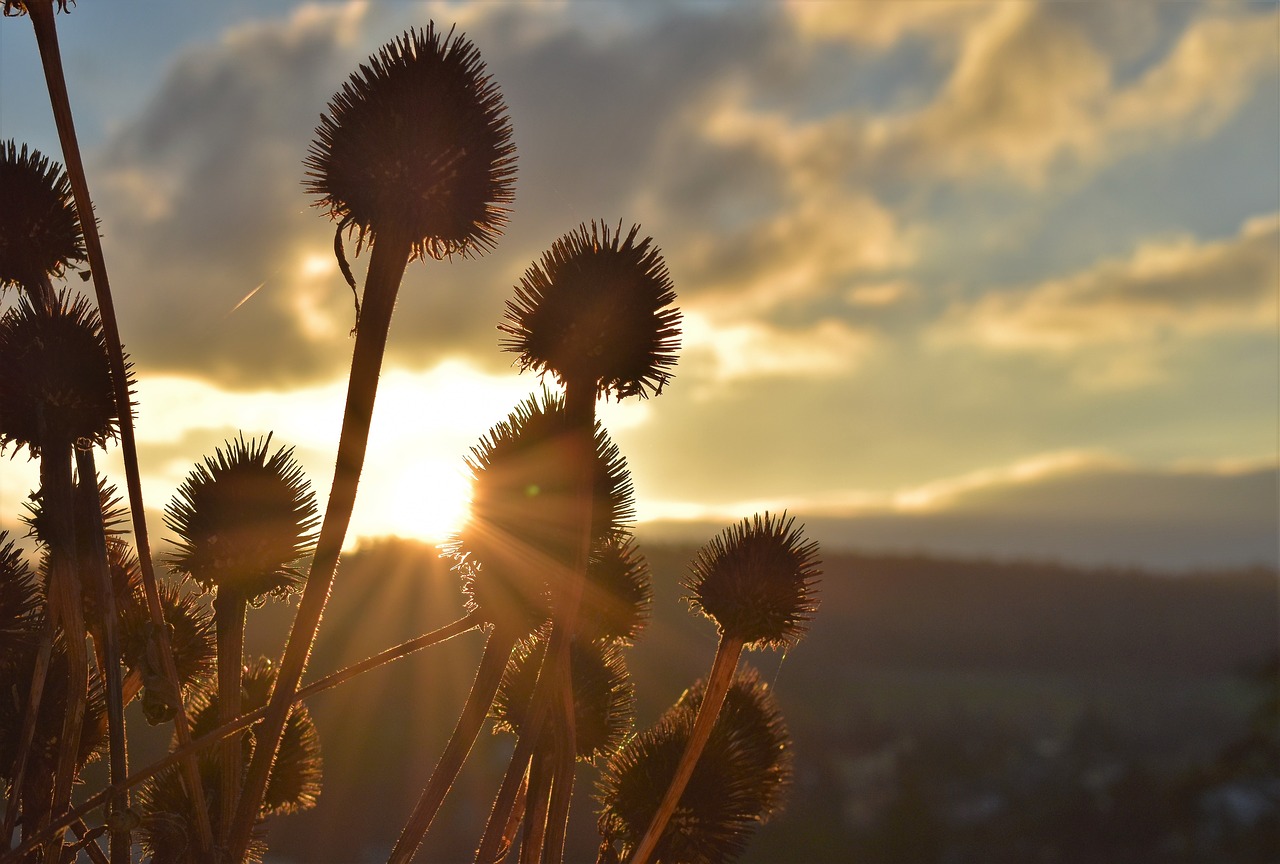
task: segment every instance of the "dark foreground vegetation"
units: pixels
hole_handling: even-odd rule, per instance
[[[1276,708],[1277,574],[1263,571],[1171,576],[1050,566],[827,554],[822,613],[806,642],[785,655],[752,655],[783,706],[795,743],[795,786],[785,812],[758,833],[744,860],[758,862],[1260,862],[1280,860],[1277,831],[1280,772]],[[370,844],[395,835],[400,814],[388,804],[411,796],[450,731],[442,707],[464,698],[483,638],[469,633],[432,652],[365,676],[313,700],[312,709],[324,742],[328,783],[316,808],[272,826],[270,861],[349,862],[384,860],[388,850]],[[429,546],[392,540],[369,544],[344,559],[315,661],[317,669],[336,668],[399,638],[456,617],[460,602],[455,576]],[[715,641],[712,631],[681,611],[679,583],[694,549],[648,546],[655,598],[652,630],[632,653],[631,668],[640,696],[637,727],[653,721],[698,672]],[[425,861],[467,860],[485,815],[483,801],[507,762],[511,737],[484,734],[422,853]],[[567,860],[586,860],[595,854],[594,806],[576,806]],[[291,610],[274,602],[263,609],[255,653],[278,651]],[[592,795],[590,782],[581,782],[576,794]]]

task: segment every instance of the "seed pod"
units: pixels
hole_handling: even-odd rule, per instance
[[[630,680],[623,655],[616,644],[575,642],[571,648],[571,673],[575,713],[576,757],[592,763],[597,756],[607,756],[615,751],[633,724],[635,701],[634,687]],[[491,711],[496,731],[519,733],[522,719],[527,710],[546,652],[546,639],[540,639],[531,646],[520,647],[514,652],[502,679]],[[544,738],[553,734],[548,727],[543,727]]]
[[[549,613],[550,586],[570,560],[577,530],[573,518],[576,504],[568,463],[573,432],[561,398],[544,392],[541,401],[532,397],[489,431],[466,460],[474,478],[470,519],[444,549],[458,561],[471,609],[480,611],[487,621],[517,633],[528,633],[540,626]],[[621,532],[632,515],[632,489],[626,463],[601,426],[596,426],[591,530],[594,543]]]
[[[66,290],[60,292],[51,310],[25,296],[0,319],[0,407],[0,446],[10,443],[27,448],[32,455],[39,455],[46,442],[55,442],[59,445],[80,442],[103,445],[117,434],[119,420],[105,340],[99,315],[82,296],[73,300]]]
[[[0,531],[0,593],[0,679],[8,672],[15,671],[21,658],[33,651],[39,638],[43,605],[43,593],[22,552],[5,531]]]
[[[251,602],[259,602],[268,595],[283,596],[297,589],[304,577],[296,565],[310,552],[317,520],[314,493],[289,449],[281,448],[268,457],[270,434],[264,440],[237,438],[196,466],[181,485],[165,511],[165,522],[178,536],[176,551],[166,558],[172,569],[194,579],[203,589],[230,588],[242,593]]]
[[[587,570],[587,578],[577,628],[577,638],[583,641],[604,641],[633,642],[647,622],[651,610],[652,596],[651,576],[647,562],[630,537],[621,534],[606,538],[592,549]]]
[[[817,543],[804,539],[803,528],[793,528],[795,518],[772,517],[767,512],[729,527],[698,551],[684,586],[693,593],[686,602],[715,621],[723,637],[741,639],[746,648],[787,647],[798,643],[817,606],[814,584],[820,575]]]
[[[567,385],[578,386],[619,398],[659,393],[670,377],[679,345],[680,310],[669,307],[676,297],[663,257],[649,237],[637,243],[638,224],[623,239],[620,222],[616,232],[593,221],[558,239],[538,262],[530,266],[515,289],[516,299],[507,301],[505,320],[498,328],[508,335],[501,347],[519,354],[520,368],[551,373]]]
[[[790,777],[790,741],[773,698],[754,672],[745,672],[735,679],[710,738],[658,844],[653,860],[688,862],[695,864],[724,864],[740,857],[754,828],[772,814]],[[690,735],[701,695],[696,684],[650,728],[631,739],[606,765],[597,788],[602,807],[597,825],[607,845],[621,845],[621,860],[627,860],[647,828],[675,772]]]
[[[360,243],[393,226],[413,237],[412,257],[472,256],[491,249],[507,220],[505,205],[513,200],[515,159],[506,107],[475,46],[463,36],[442,35],[431,22],[425,30],[411,29],[370,57],[331,100],[306,159],[307,188],[340,227],[356,230]]]
[[[85,261],[86,256],[80,223],[75,210],[69,179],[59,164],[23,144],[20,150],[12,139],[0,145],[0,217],[0,288],[22,286],[29,290],[51,278],[61,277],[67,267]]]

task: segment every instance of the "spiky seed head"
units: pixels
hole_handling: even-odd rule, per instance
[[[783,796],[791,782],[793,760],[790,735],[779,707],[769,685],[761,680],[757,670],[745,665],[738,670],[724,700],[714,734],[723,736],[725,749],[734,754],[734,761],[746,775],[753,776],[760,802],[760,820],[765,821],[780,808]],[[699,680],[679,698],[677,705],[696,716],[705,695],[705,681]]]
[[[49,278],[62,276],[67,267],[84,261],[86,257],[80,223],[75,208],[69,180],[59,164],[24,144],[19,148],[13,140],[0,143],[0,237],[0,289],[21,285],[29,291]]]
[[[290,448],[281,448],[269,455],[270,433],[265,439],[245,441],[243,434],[194,467],[165,510],[165,524],[177,534],[176,549],[166,560],[175,571],[191,577],[204,589],[238,590],[253,604],[270,595],[282,596],[298,589],[304,577],[297,565],[311,551],[317,522],[315,497]]]
[[[100,519],[105,534],[108,538],[123,534],[125,529],[121,527],[126,523],[129,517],[129,512],[115,486],[101,476],[97,478],[98,498],[101,515]],[[48,545],[51,528],[45,511],[42,497],[35,494],[22,504],[27,512],[19,518],[29,527],[29,535],[42,545]],[[77,542],[86,548],[89,546],[87,532],[77,532]],[[77,507],[83,500],[77,497]],[[77,520],[82,515],[77,512]]]
[[[0,446],[12,443],[36,456],[48,442],[58,446],[75,442],[102,445],[117,435],[119,419],[106,344],[99,315],[84,297],[74,297],[65,289],[59,293],[51,310],[25,296],[0,319],[0,419]]]
[[[638,224],[623,237],[620,222],[616,230],[592,221],[561,237],[520,279],[514,299],[507,302],[504,322],[498,328],[508,335],[502,341],[503,349],[519,353],[519,367],[552,374],[562,381],[621,398],[659,393],[670,378],[679,347],[680,311],[671,305],[676,295],[661,252],[648,236],[637,243]]]
[[[306,159],[307,188],[333,219],[357,232],[360,243],[390,229],[409,232],[413,239],[413,257],[478,256],[494,246],[507,220],[507,206],[513,199],[515,158],[506,106],[475,46],[462,35],[441,34],[431,22],[425,30],[411,29],[370,57],[331,100]]]
[[[445,547],[445,551],[459,561],[470,603],[487,621],[514,633],[529,633],[547,619],[551,585],[571,560],[578,532],[571,466],[575,433],[561,397],[543,391],[541,399],[532,396],[488,432],[466,460],[474,479],[470,519]],[[626,462],[599,423],[594,434],[593,489],[591,532],[593,544],[620,532],[633,515],[632,488]]]
[[[576,758],[589,762],[615,752],[632,725],[635,707],[635,692],[620,647],[613,643],[587,643],[576,641],[570,646],[570,669],[575,711]],[[495,731],[507,731],[518,734],[546,654],[547,639],[543,638],[531,644],[517,647],[504,673],[491,710],[495,723]],[[544,736],[550,736],[553,730],[544,726]]]
[[[652,600],[651,576],[648,563],[628,535],[618,534],[605,538],[591,550],[578,625],[577,638],[586,642],[603,641],[633,642],[648,621]]]
[[[0,590],[0,676],[34,648],[39,638],[43,600],[40,584],[28,565],[22,551],[9,536],[7,532],[0,531]]]
[[[771,815],[790,776],[790,742],[773,699],[752,671],[736,677],[700,759],[657,846],[654,860],[714,864],[734,861],[740,857],[754,828]],[[597,788],[601,807],[598,824],[601,835],[610,846],[620,846],[622,861],[631,855],[648,826],[669,785],[690,736],[702,691],[698,685],[665,713],[655,725],[631,739],[605,766]]]
[[[816,583],[821,574],[817,543],[805,540],[802,527],[794,527],[794,519],[786,515],[772,516],[766,512],[729,527],[697,552],[684,586],[693,593],[687,599],[691,607],[713,619],[724,636],[742,639],[746,648],[784,648],[797,644],[817,607]]]
[[[216,643],[212,615],[206,604],[195,594],[183,591],[178,586],[168,583],[157,586],[165,622],[169,629],[169,642],[181,688],[186,692],[210,679],[216,670]],[[139,587],[121,611],[121,652],[126,668],[140,670],[145,685],[149,688],[164,681],[163,669],[144,591]],[[136,556],[129,558],[136,567]]]

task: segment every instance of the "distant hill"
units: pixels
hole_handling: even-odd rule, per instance
[[[1153,747],[1176,748],[1229,735],[1245,708],[1221,697],[1238,669],[1276,650],[1280,628],[1276,573],[1262,570],[1178,576],[919,557],[827,554],[819,611],[807,639],[785,657],[770,652],[747,656],[774,684],[796,738],[798,775],[833,741],[853,735],[866,723],[945,722],[957,712],[1054,729],[1092,709],[1110,713],[1129,726],[1151,730]],[[484,637],[471,632],[313,700],[326,760],[326,784],[318,808],[273,825],[272,861],[345,862],[383,859],[420,791],[468,690]],[[430,546],[388,539],[367,545],[344,558],[310,667],[317,676],[456,618],[463,610],[457,579]],[[679,584],[694,547],[645,547],[654,575],[654,616],[629,660],[640,696],[639,723],[645,726],[709,665],[717,636],[711,623],[688,614]],[[430,839],[424,860],[466,860],[505,762],[509,738],[485,735]],[[250,650],[279,652],[293,608],[271,603],[249,614]],[[594,808],[585,798],[575,806],[576,860],[592,855]],[[591,774],[585,773],[578,793],[591,795]]]

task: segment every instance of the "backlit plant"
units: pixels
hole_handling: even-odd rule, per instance
[[[164,512],[174,543],[163,558],[174,578],[155,579],[132,429],[132,377],[120,340],[57,49],[53,0],[5,0],[5,15],[29,15],[35,28],[68,170],[14,140],[0,144],[0,287],[20,289],[0,320],[0,444],[41,460],[40,485],[27,509],[35,558],[0,534],[0,774],[5,800],[0,862],[62,862],[82,853],[94,862],[184,864],[260,861],[268,853],[265,820],[314,806],[321,789],[320,738],[303,699],[470,629],[488,631],[475,678],[451,736],[391,848],[389,862],[413,860],[486,720],[516,739],[476,849],[476,861],[562,862],[577,761],[597,766],[601,862],[728,862],[741,854],[753,829],[779,808],[790,774],[790,742],[770,689],[737,662],[743,649],[793,647],[816,609],[817,549],[787,515],[756,515],[732,526],[697,553],[686,582],[690,607],[713,620],[721,638],[708,679],[693,686],[649,730],[633,731],[635,692],[625,653],[641,634],[652,604],[651,573],[632,533],[633,489],[627,461],[595,414],[598,399],[659,396],[672,379],[682,328],[674,284],[659,247],[634,224],[585,221],[563,235],[521,275],[498,329],[517,366],[553,382],[497,421],[464,458],[474,486],[470,518],[444,546],[467,602],[460,619],[301,687],[354,506],[391,317],[405,268],[413,260],[476,256],[496,249],[514,196],[515,150],[505,100],[470,40],[429,23],[387,42],[333,96],[302,161],[305,189],[334,224],[338,267],[358,295],[352,365],[333,482],[323,520],[291,449],[243,434],[195,465]],[[278,659],[243,662],[246,609],[269,597],[301,593],[292,632]],[[150,724],[174,723],[170,755],[130,772],[123,709],[136,699]],[[92,453],[119,440],[127,479],[127,508],[99,473]],[[71,791],[89,760],[108,759],[111,780],[72,804]],[[87,262],[97,306],[52,282]],[[360,291],[345,252],[349,241],[370,260]]]

